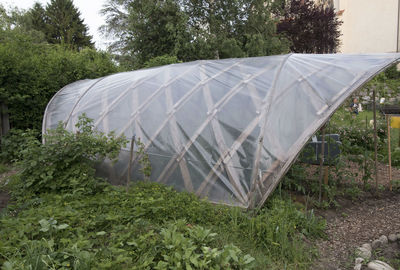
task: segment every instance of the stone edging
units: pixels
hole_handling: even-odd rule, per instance
[[[372,253],[373,249],[379,248],[384,246],[388,244],[388,242],[393,242],[400,241],[400,234],[389,234],[387,237],[383,235],[371,243],[366,243],[357,248],[355,252],[356,256],[354,270],[361,270],[363,263],[371,258]],[[384,262],[378,260],[374,260],[367,263],[368,270],[394,270],[394,268]]]

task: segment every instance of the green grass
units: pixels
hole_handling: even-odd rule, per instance
[[[256,269],[308,269],[317,252],[311,247],[304,245],[304,237],[311,239],[323,236],[325,222],[315,217],[312,213],[298,210],[290,200],[276,196],[270,199],[266,207],[258,213],[246,212],[238,208],[213,205],[190,194],[176,192],[171,188],[149,183],[134,185],[127,194],[124,189],[110,186],[103,192],[94,195],[54,194],[49,193],[33,198],[19,198],[0,218],[0,265],[14,265],[14,269],[49,269],[45,264],[54,265],[58,269],[70,269],[74,265],[81,265],[76,269],[91,269],[152,269],[155,261],[165,260],[164,255],[171,255],[169,249],[172,245],[175,251],[186,245],[193,245],[197,243],[193,235],[193,230],[203,233],[208,230],[217,234],[206,244],[210,247],[223,251],[226,247],[229,251],[231,243],[240,249],[235,256],[242,259],[246,253],[255,258],[254,262],[249,265]],[[165,245],[165,232],[176,235],[177,239],[185,243]]]

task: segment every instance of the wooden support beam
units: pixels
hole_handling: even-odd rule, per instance
[[[136,96],[138,96],[139,86],[157,76],[159,76],[159,73],[158,73],[148,78],[143,78],[139,80],[135,81],[130,86],[111,102],[109,106],[101,115],[94,124],[95,127],[104,119],[109,112],[111,112],[114,107],[118,105],[118,102],[122,100],[130,91],[133,91]],[[155,97],[162,93],[166,87],[168,87],[173,83],[179,79],[183,77],[195,67],[195,66],[187,69],[176,77],[171,78],[168,82],[160,86],[145,100],[141,102],[140,106],[134,108],[135,110],[132,116],[137,116],[138,112],[142,111],[147,108],[151,101],[153,101]],[[136,117],[133,117],[132,120],[136,120]]]
[[[277,161],[272,162],[271,166],[267,169],[269,170],[263,174],[262,175],[259,182],[258,180],[254,185],[254,190],[250,190],[248,196],[249,196],[255,193],[256,191],[260,193],[262,198],[263,194],[264,195],[262,191],[264,191],[266,188],[265,181],[271,176],[272,176],[275,171],[281,163],[279,160],[275,160]]]
[[[392,190],[392,176],[391,159],[391,144],[390,123],[390,119],[391,119],[390,115],[386,115],[387,124],[387,128],[388,144],[388,163],[389,181],[389,188],[391,192]]]
[[[85,90],[79,97],[72,108],[71,111],[68,116],[64,123],[64,127],[67,127],[68,124],[75,111],[75,110],[78,106],[78,105],[83,98],[95,85],[103,80],[109,76],[107,76],[99,79],[98,79]],[[72,128],[74,127],[72,124]]]
[[[126,185],[126,192],[128,192],[131,179],[131,170],[133,159],[134,152],[135,136],[133,135],[131,139],[130,150],[129,157],[129,161],[127,174]]]
[[[178,161],[182,176],[184,183],[185,189],[190,192],[193,192],[193,184],[191,179],[189,170],[187,164],[186,160],[184,157]],[[174,114],[169,123],[171,135],[176,150],[180,149],[181,145],[179,137],[179,130],[176,119],[175,115]],[[166,98],[167,106],[168,110],[171,110],[173,106],[173,100],[171,91],[172,91],[170,86],[165,89],[166,94]]]
[[[239,176],[236,169],[233,164],[231,158],[227,163],[223,163],[223,166],[232,185],[240,195],[244,201],[248,200],[245,196],[246,193],[243,188],[240,182]],[[211,119],[211,126],[214,133],[218,148],[220,153],[222,153],[228,149],[227,145],[226,145],[222,130],[220,124],[216,118]],[[208,112],[209,111],[213,110],[214,105],[208,84],[203,85],[203,95],[206,102],[207,108]],[[201,79],[205,81],[206,77],[203,67],[201,70]]]
[[[322,189],[323,171],[324,156],[325,140],[325,125],[321,128],[322,134],[321,146],[320,159],[320,166],[319,187],[319,201],[321,204],[322,194]]]
[[[171,158],[170,162],[164,168],[158,179],[161,181],[160,177],[165,177],[170,175],[169,171],[174,170],[175,167],[173,159],[177,159],[178,161],[183,158],[183,157],[190,147],[196,140],[202,132],[209,124],[217,113],[219,108],[223,107],[234,95],[241,90],[241,87],[245,81],[249,81],[261,75],[271,68],[269,67],[264,69],[248,78],[244,79],[239,82],[222,97],[218,102],[214,104],[213,109],[209,114],[205,120],[199,127],[188,141],[182,148],[178,154]],[[259,120],[259,116],[253,120],[242,134],[238,138],[233,144],[231,148],[232,151],[226,151],[221,157],[209,174],[214,175],[216,167],[217,169],[221,164],[222,161],[225,162],[229,161],[234,152],[237,151],[245,139],[250,135],[252,131],[255,127]],[[145,151],[151,144],[161,131],[178,109],[184,104],[182,103],[188,99],[184,97],[174,106],[174,111],[170,112],[169,116],[155,133],[150,141],[145,145]],[[216,74],[205,81],[198,83],[202,84],[210,82],[210,78],[214,78]],[[192,95],[193,90],[198,88],[200,86],[196,86],[186,95]],[[228,69],[233,67],[233,65],[218,73],[224,72]],[[205,180],[202,184],[206,185]],[[236,63],[238,66],[241,62]],[[228,153],[230,156],[228,157]]]
[[[278,70],[275,75],[273,80],[272,85],[263,101],[264,105],[261,110],[260,115],[261,120],[262,118],[260,132],[257,142],[258,142],[254,161],[253,166],[252,175],[252,179],[251,181],[255,186],[257,181],[260,181],[259,176],[259,165],[261,157],[261,153],[265,134],[268,117],[267,117],[270,109],[272,105],[272,98],[276,90],[276,85],[282,70],[291,55],[290,53],[280,65]],[[251,198],[250,207],[253,208],[256,202]],[[253,188],[250,189],[253,190]],[[251,197],[251,193],[250,196]]]
[[[323,70],[326,69],[327,66],[325,65],[315,70],[304,76],[303,76],[297,80],[294,81],[288,85],[283,89],[280,89],[280,95],[277,97],[276,98],[275,102],[278,101],[280,100],[278,99],[285,97],[285,95],[286,91],[290,91],[294,85],[300,82],[301,81],[307,81],[308,78],[316,74],[317,74]],[[344,70],[349,71],[349,70],[341,66],[335,65],[331,63],[330,62],[330,66],[334,66]],[[340,92],[342,92],[346,90],[345,88],[344,90]],[[317,61],[315,58],[314,61]],[[338,96],[340,93],[337,94],[337,95]],[[319,61],[317,62],[322,62],[320,61]],[[336,99],[334,98],[333,98],[334,100]],[[312,68],[314,68],[313,66]]]
[[[252,121],[236,140],[232,145],[230,149],[228,149],[222,154],[213,167],[196,192],[196,194],[203,194],[203,190],[210,184],[214,182],[217,179],[213,176],[216,174],[216,170],[221,166],[223,162],[228,162],[234,154],[241,146],[242,144],[251,133],[255,127],[256,127],[260,120],[259,116]]]
[[[377,133],[376,114],[376,91],[374,88],[373,93],[373,111],[374,129],[374,157],[375,161],[374,165],[375,173],[375,186],[376,192],[378,189],[378,179],[377,160]]]
[[[173,114],[187,102],[191,96],[192,96],[200,89],[203,84],[207,83],[236,66],[240,64],[243,60],[233,64],[222,70],[210,77],[205,81],[200,81],[187,92],[177,103],[173,105],[173,110],[167,112],[168,116],[163,122],[152,137],[150,141],[145,145],[145,151],[149,147],[152,142],[158,135],[161,131],[168,123]],[[119,133],[119,135],[122,135],[135,119],[138,113],[146,107],[143,106],[147,106],[153,99],[154,98],[148,99],[148,103],[144,103],[132,116],[132,118],[122,129]],[[161,86],[160,91],[164,90],[165,86]]]

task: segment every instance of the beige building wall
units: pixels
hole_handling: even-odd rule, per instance
[[[339,17],[343,22],[341,29],[342,34],[341,39],[341,45],[339,51],[343,53],[371,53],[396,52],[398,48],[399,28],[399,4],[400,0],[334,0],[334,5]]]

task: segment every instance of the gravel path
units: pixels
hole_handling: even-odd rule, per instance
[[[383,192],[377,197],[370,195],[366,195],[357,202],[353,202],[346,200],[339,201],[340,207],[334,210],[328,210],[318,213],[327,219],[327,240],[319,241],[317,245],[320,255],[320,259],[312,269],[322,270],[353,269],[354,265],[354,249],[364,243],[370,242],[383,234],[387,235],[394,232],[400,233],[400,193],[395,193]]]

